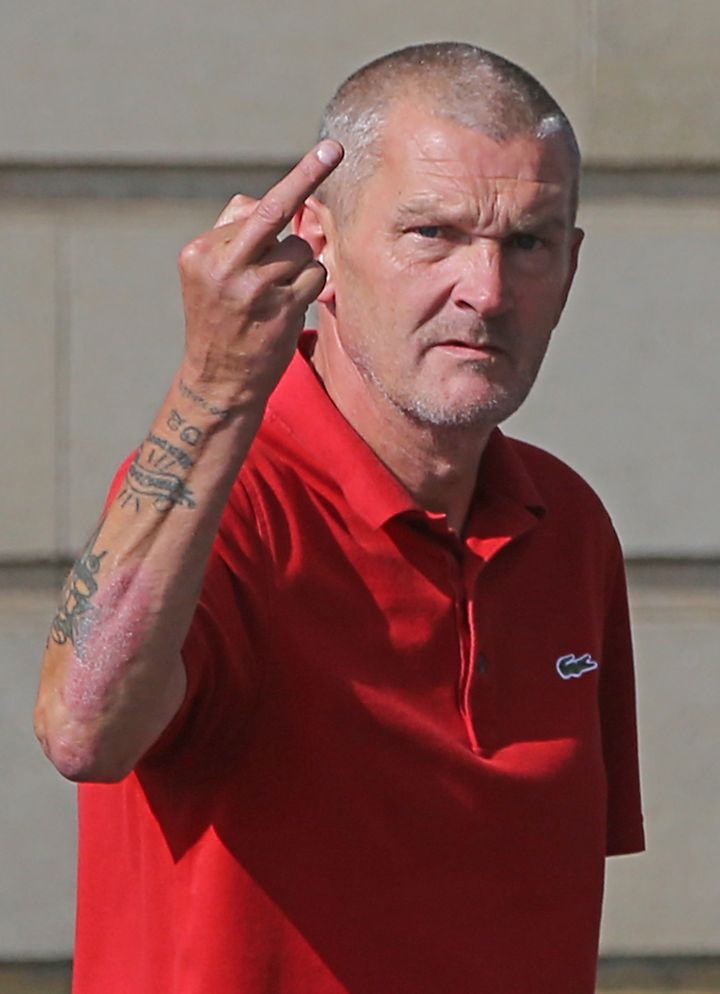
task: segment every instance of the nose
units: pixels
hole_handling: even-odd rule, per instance
[[[481,238],[462,248],[456,255],[457,271],[453,291],[453,300],[458,306],[471,309],[483,317],[492,317],[506,312],[511,305],[511,293],[504,267],[502,244],[497,241],[489,238]]]

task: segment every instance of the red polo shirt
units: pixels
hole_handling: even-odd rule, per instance
[[[448,532],[442,517],[425,513],[334,408],[305,359],[298,354],[271,400],[263,425],[230,498],[184,653],[190,685],[182,711],[132,775],[117,785],[86,785],[80,789],[80,863],[75,994],[593,994],[605,855],[642,849],[631,654],[622,561],[611,523],[593,491],[572,471],[548,454],[494,432],[483,458],[475,498],[463,540]]]

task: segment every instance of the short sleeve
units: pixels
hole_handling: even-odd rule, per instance
[[[600,703],[604,758],[608,785],[607,820],[607,855],[617,855],[643,851],[645,844],[641,803],[636,716],[636,701],[632,644],[624,567],[619,547],[609,585],[605,628],[602,675],[600,685]]]
[[[226,761],[239,750],[248,735],[262,687],[264,667],[262,646],[266,638],[267,586],[266,550],[258,529],[253,509],[242,486],[237,482],[225,511],[207,566],[199,599],[182,648],[182,656],[187,675],[187,691],[180,710],[142,761],[171,760],[175,754],[188,766],[196,755],[204,767],[216,757]]]

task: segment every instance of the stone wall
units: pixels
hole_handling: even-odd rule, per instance
[[[88,535],[117,462],[142,438],[182,350],[182,325],[174,258],[184,242],[208,226],[233,192],[261,193],[312,141],[321,106],[346,73],[377,54],[413,41],[452,37],[481,43],[523,63],[549,86],[575,121],[587,161],[581,222],[587,231],[578,281],[538,385],[508,430],[546,446],[576,466],[604,496],[629,554],[636,636],[649,854],[612,862],[603,947],[611,955],[692,955],[720,953],[720,869],[713,850],[720,830],[720,764],[714,707],[720,692],[720,527],[715,509],[720,482],[717,387],[719,359],[720,112],[716,44],[720,7],[714,0],[485,0],[415,1],[411,14],[384,1],[286,4],[216,0],[129,0],[125,3],[38,0],[14,7],[0,34],[0,343],[0,415],[5,472],[0,494],[0,637],[4,686],[0,735],[7,801],[0,810],[0,959],[64,957],[72,947],[73,791],[43,763],[29,729],[33,692],[58,575],[45,564],[68,559]]]

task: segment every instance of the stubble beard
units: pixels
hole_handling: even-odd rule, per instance
[[[439,398],[421,394],[409,395],[398,389],[392,389],[378,373],[370,357],[362,350],[353,349],[350,353],[350,358],[361,374],[385,400],[391,406],[416,425],[434,428],[493,428],[513,415],[526,399],[535,381],[545,353],[545,348],[529,368],[521,373],[516,371],[516,379],[509,387],[493,382],[490,378],[492,360],[467,361],[466,365],[475,376],[485,378],[486,382],[482,397],[464,403],[458,399],[450,399],[444,402]],[[434,336],[435,340],[444,340],[459,336],[444,332],[442,337]],[[479,343],[483,340],[481,336],[470,339]],[[491,341],[495,338],[485,334],[484,339]]]
[[[519,408],[525,399],[532,385],[528,383],[510,392],[496,386],[490,387],[484,399],[464,404],[456,403],[442,404],[421,396],[409,400],[395,399],[395,406],[409,419],[419,424],[437,428],[470,427],[494,427],[506,420]],[[480,363],[471,365],[477,366],[477,375],[482,376],[486,374]],[[387,399],[393,404],[393,398],[386,394]]]

